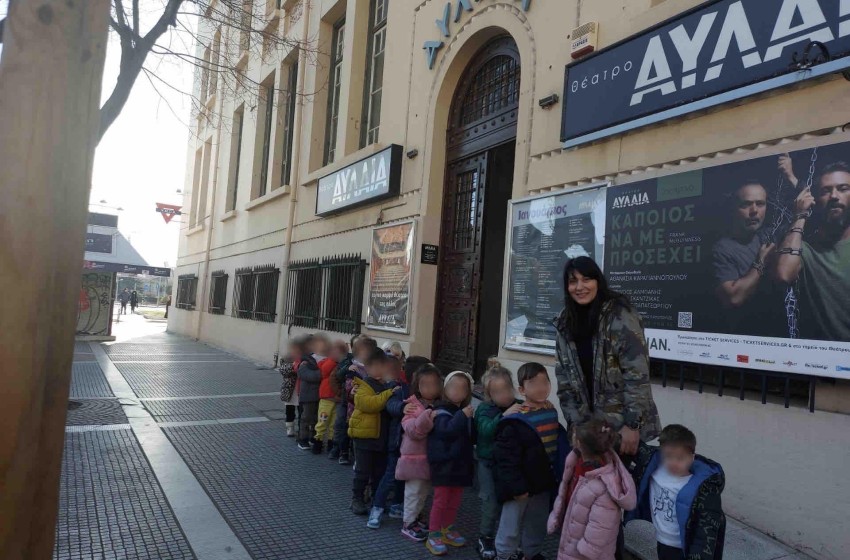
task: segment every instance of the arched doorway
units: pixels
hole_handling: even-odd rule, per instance
[[[498,352],[501,317],[501,302],[506,226],[507,205],[512,191],[520,79],[520,60],[517,46],[510,36],[493,39],[480,50],[466,68],[453,99],[447,134],[447,158],[441,226],[441,255],[439,268],[434,350],[435,364],[447,371],[458,369],[480,374],[485,370],[487,357]]]

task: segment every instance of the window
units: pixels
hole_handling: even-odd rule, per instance
[[[281,137],[282,146],[281,155],[281,168],[280,183],[283,185],[289,184],[292,167],[292,154],[293,150],[295,106],[297,95],[298,61],[297,54],[293,62],[289,65],[287,75],[287,82],[284,90],[282,93],[280,107],[283,112],[282,120]]]
[[[262,128],[259,132],[262,134],[262,154],[260,164],[260,171],[258,196],[264,196],[270,189],[268,188],[269,176],[269,165],[271,133],[273,122],[274,103],[273,103],[275,87],[274,86],[275,76],[273,72],[266,80],[261,87],[260,100],[260,107],[262,108],[263,120],[261,124]]]
[[[208,98],[217,92],[218,80],[218,74],[220,70],[221,31],[220,30],[215,33],[213,43],[209,67],[209,77],[207,94],[206,98]]]
[[[252,268],[245,268],[237,269],[232,308],[232,316],[242,318],[265,322],[274,322],[276,315],[276,303],[280,270],[272,265],[265,265]]]
[[[240,21],[240,38],[239,42],[240,48],[240,53],[247,52],[250,46],[250,36],[252,28],[252,22],[253,16],[252,12],[253,8],[253,4],[252,0],[245,0],[242,4],[241,13],[239,17]]]
[[[197,221],[197,215],[194,211],[198,204],[198,197],[200,193],[201,173],[203,157],[203,149],[199,148],[195,154],[193,174],[192,187],[190,201],[189,223],[190,227],[196,225]]]
[[[520,69],[515,58],[505,55],[495,56],[477,71],[465,95],[460,110],[460,124],[464,126],[470,124],[517,103],[519,99]]]
[[[230,158],[231,162],[229,167],[230,171],[230,175],[228,187],[227,211],[235,210],[238,196],[240,166],[241,164],[241,150],[243,137],[244,121],[244,103],[234,112],[233,121],[233,128],[231,134]]]
[[[206,48],[203,57],[203,62],[201,66],[201,77],[200,92],[201,100],[205,102],[207,100],[210,80],[210,66],[211,52],[210,48]]]
[[[369,40],[367,54],[366,77],[364,99],[364,109],[362,121],[360,148],[378,142],[380,123],[384,60],[386,41],[388,0],[371,0]]]
[[[334,25],[331,55],[331,62],[329,78],[329,88],[324,161],[325,165],[332,163],[335,159],[335,155],[338,132],[339,110],[342,80],[342,69],[344,46],[345,19]]]
[[[211,274],[210,290],[208,312],[212,314],[224,314],[228,276],[224,271],[216,271]]]
[[[286,304],[286,322],[291,325],[350,334],[359,333],[362,319],[363,292],[365,280],[366,262],[358,255],[345,255],[330,258],[297,262],[290,265]]]
[[[196,275],[182,275],[178,277],[176,308],[191,310],[195,309],[197,285],[198,280]]]
[[[200,192],[197,199],[197,207],[193,209],[196,218],[195,223],[203,224],[206,218],[208,189],[210,181],[210,174],[212,143],[212,137],[204,143],[200,185]]]

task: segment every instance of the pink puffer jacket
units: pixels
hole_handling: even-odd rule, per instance
[[[412,404],[417,407],[411,412],[404,415],[402,421],[403,434],[400,449],[400,456],[396,470],[396,480],[430,480],[430,470],[427,455],[427,438],[433,427],[433,410],[429,409],[414,395],[405,400],[405,404]]]
[[[586,474],[577,483],[572,495],[568,496],[570,484],[579,457],[574,450],[567,458],[563,477],[555,503],[548,522],[548,530],[551,535],[563,526],[557,560],[613,560],[623,510],[633,510],[636,505],[636,491],[632,477],[617,455],[611,452],[606,456],[607,464]]]

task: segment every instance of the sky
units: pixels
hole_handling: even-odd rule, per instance
[[[176,261],[179,230],[184,226],[179,215],[166,225],[161,215],[155,211],[157,203],[182,205],[183,196],[176,191],[184,189],[185,165],[191,104],[190,99],[154,79],[150,80],[141,73],[123,110],[101,141],[96,151],[90,200],[90,211],[118,214],[119,229],[150,265],[174,267]],[[183,91],[191,91],[194,66],[171,57],[149,56],[145,65],[168,85]],[[114,87],[119,70],[120,46],[114,34],[110,34],[103,80],[102,101],[106,100]],[[155,11],[157,2],[153,0],[150,8]]]
[[[190,116],[191,102],[189,98],[168,87],[191,92],[194,66],[171,57],[148,56],[145,66],[156,74],[167,86],[155,79],[156,88],[144,74],[140,75],[123,110],[101,141],[96,151],[89,211],[117,214],[119,229],[151,266],[175,266],[181,216],[176,216],[168,226],[156,211],[156,202],[181,205],[184,197],[176,191],[184,189],[185,163],[189,129],[187,125]],[[115,35],[110,33],[102,86],[102,102],[108,98],[114,87],[119,69],[120,45]],[[162,40],[171,42],[174,49],[183,52],[195,52],[190,40],[173,32]],[[142,5],[152,17],[161,12],[163,0],[143,0]],[[0,0],[0,18],[6,16],[8,0]],[[184,17],[186,25],[193,23]],[[142,28],[147,18],[142,17]]]

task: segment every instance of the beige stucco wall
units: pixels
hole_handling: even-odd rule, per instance
[[[569,61],[569,30],[589,21],[598,21],[601,48],[702,3],[698,0],[532,0],[529,12],[522,12],[520,0],[478,0],[450,26],[450,37],[442,37],[434,21],[442,16],[446,0],[390,2],[380,142],[358,150],[365,62],[365,23],[369,0],[310,0],[309,7],[287,30],[292,37],[307,37],[314,50],[302,65],[299,102],[300,126],[295,132],[298,159],[291,181],[273,175],[280,161],[276,151],[272,163],[273,186],[293,184],[251,201],[259,177],[256,100],[247,100],[238,203],[234,212],[226,212],[232,132],[227,121],[201,127],[188,148],[185,207],[190,209],[194,191],[204,184],[194,173],[196,151],[211,142],[210,171],[206,181],[207,200],[199,201],[194,226],[181,235],[177,275],[191,273],[199,275],[197,311],[171,310],[168,329],[202,339],[266,364],[299,329],[230,317],[234,269],[275,262],[284,272],[286,261],[353,253],[368,259],[372,226],[410,218],[416,221],[411,333],[395,336],[413,354],[431,355],[438,267],[418,264],[421,243],[439,244],[446,146],[445,135],[450,104],[466,65],[489,39],[508,32],[515,40],[521,56],[521,86],[513,197],[572,188],[602,179],[619,183],[848,139],[839,127],[850,120],[847,82],[833,77],[607,139],[575,150],[563,150],[559,141],[561,104],[547,110],[537,106],[540,98],[563,92],[564,65]],[[819,383],[818,408],[845,413],[806,412],[671,389],[655,389],[664,422],[678,421],[697,428],[701,450],[725,465],[729,482],[725,499],[730,513],[819,558],[840,558],[850,543],[836,524],[846,524],[847,485],[840,470],[847,461],[850,384]],[[323,219],[314,216],[317,180],[393,143],[418,152],[417,158],[403,158],[401,196]],[[337,162],[322,166],[330,44],[333,24],[343,16],[347,18]],[[206,314],[209,272],[221,269],[231,275],[225,316]],[[280,86],[282,64],[292,60],[293,53],[283,52],[249,60],[248,74],[260,83],[273,71]],[[512,367],[532,359],[551,365],[553,359],[503,350],[500,357]],[[444,40],[433,69],[427,67],[422,43],[431,40]],[[213,101],[220,115],[232,115],[237,103],[221,95]],[[384,342],[389,333],[364,330]],[[284,307],[282,286],[277,301],[279,317]],[[279,127],[273,128],[271,143],[278,146]]]

